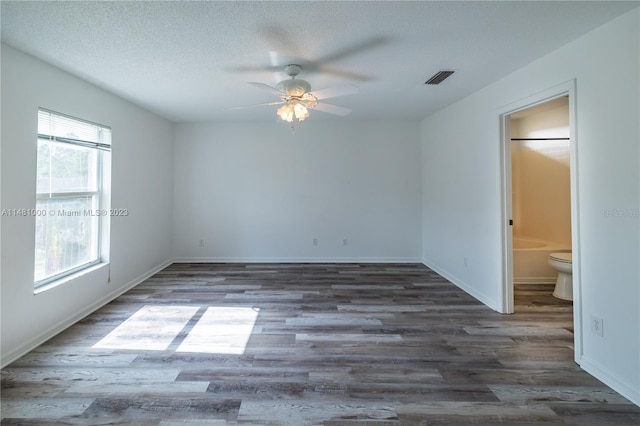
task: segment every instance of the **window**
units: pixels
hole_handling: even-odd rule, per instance
[[[111,139],[111,130],[103,126],[40,109],[38,113],[37,170],[36,231],[34,277],[35,288],[101,262],[102,258],[102,242],[108,220],[107,212],[108,200],[104,190],[109,184],[106,178],[109,174]]]

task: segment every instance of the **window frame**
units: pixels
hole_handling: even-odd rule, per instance
[[[107,126],[43,108],[38,108],[38,123],[41,113],[50,114],[52,121],[54,116],[73,121],[83,125],[88,125],[96,127],[98,132],[98,142],[63,137],[37,132],[36,144],[38,148],[41,142],[51,142],[68,146],[95,149],[96,161],[96,172],[91,177],[95,179],[95,189],[86,191],[52,192],[39,192],[36,186],[36,203],[41,200],[83,199],[88,198],[92,200],[91,210],[97,212],[91,220],[95,219],[95,229],[92,225],[92,234],[91,258],[88,262],[84,262],[70,268],[62,270],[52,275],[36,280],[36,264],[35,245],[34,249],[34,293],[42,291],[52,284],[66,279],[70,276],[105,262],[106,258],[105,251],[109,251],[103,243],[109,238],[103,234],[108,232],[109,219],[108,215],[96,214],[105,211],[109,205],[109,200],[105,199],[105,193],[104,170],[105,164],[110,164],[110,158],[111,146],[111,128]],[[109,131],[109,143],[104,142],[104,131]],[[42,213],[48,215],[49,210]],[[38,155],[35,162],[38,164]],[[81,213],[79,217],[84,217]]]

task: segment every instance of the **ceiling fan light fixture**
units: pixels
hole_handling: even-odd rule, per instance
[[[293,99],[288,102],[277,110],[277,114],[282,120],[287,122],[292,123],[294,118],[300,121],[304,121],[310,115],[308,110],[304,103],[297,99]]]
[[[264,103],[253,106],[283,104],[276,112],[280,119],[291,124],[292,131],[294,128],[293,124],[294,120],[303,121],[310,116],[309,109],[313,109],[317,107],[319,103],[319,98],[323,100],[328,98],[333,97],[356,93],[358,92],[357,88],[352,85],[347,85],[338,89],[325,89],[315,94],[311,92],[311,86],[307,81],[295,78],[300,73],[301,69],[300,65],[290,64],[285,67],[285,72],[292,78],[280,82],[274,87],[262,83],[252,82],[250,84],[258,88],[269,91],[278,96],[281,101]],[[337,115],[346,115],[352,111],[349,109],[323,103],[318,110]]]
[[[292,105],[290,104],[285,104],[277,110],[277,115],[284,121],[286,121],[290,123],[293,122],[294,113],[294,109]]]
[[[295,115],[295,116],[298,120],[299,121],[305,121],[303,120],[310,116],[309,115],[308,109],[301,103],[295,103],[293,107]]]
[[[304,106],[308,108],[312,108],[316,106],[318,103],[318,99],[312,94],[308,92],[301,97],[301,101],[304,105]]]

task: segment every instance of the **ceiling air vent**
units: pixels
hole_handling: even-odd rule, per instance
[[[443,70],[441,71],[440,71],[435,74],[425,82],[425,84],[430,85],[437,85],[441,83],[455,72],[451,70]]]

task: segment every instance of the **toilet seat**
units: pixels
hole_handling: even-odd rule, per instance
[[[553,253],[549,255],[550,259],[551,260],[563,263],[572,263],[572,253]]]

